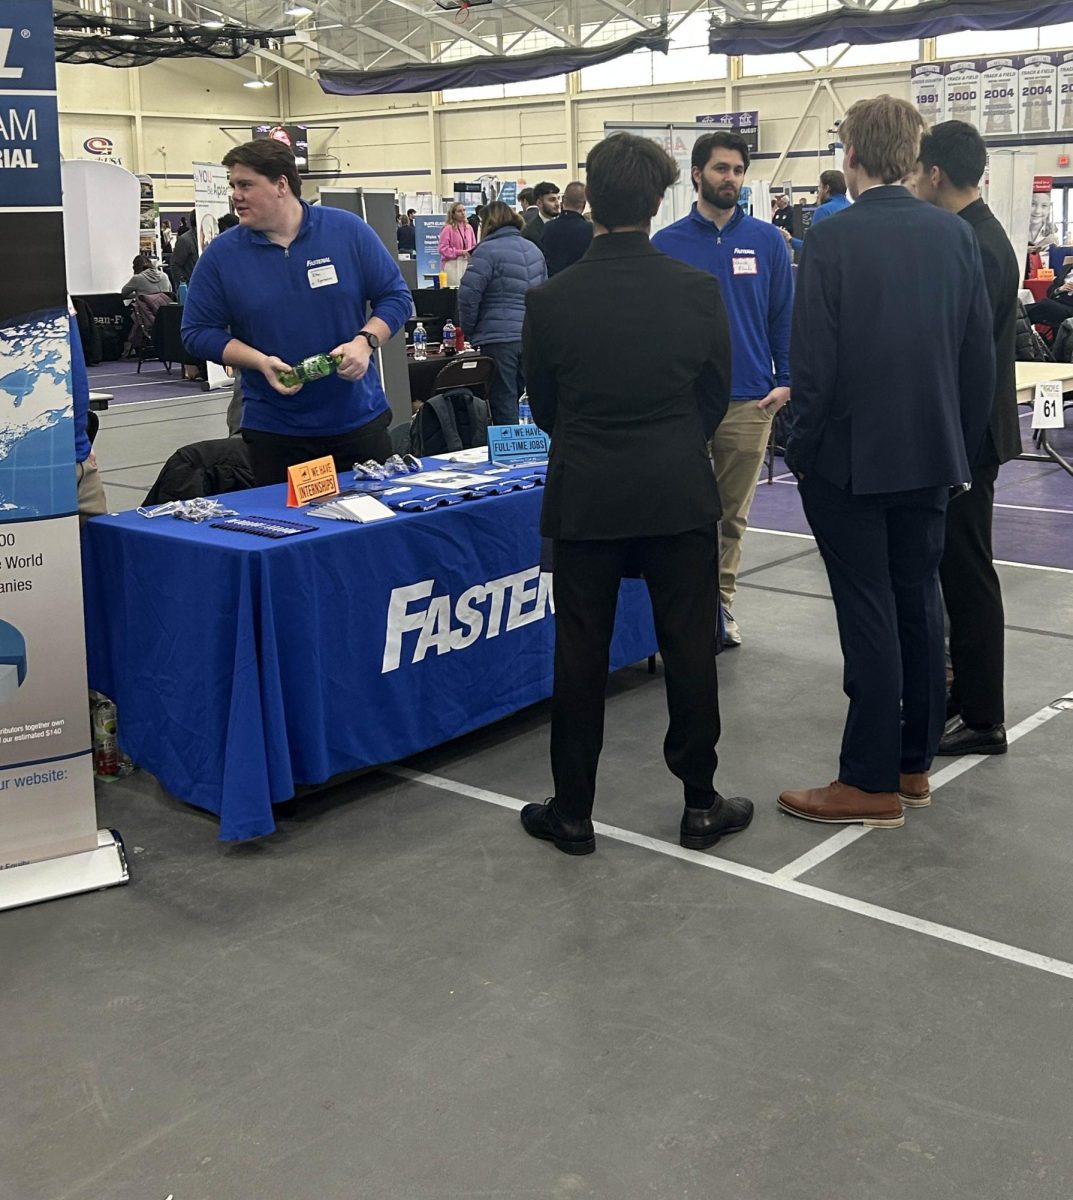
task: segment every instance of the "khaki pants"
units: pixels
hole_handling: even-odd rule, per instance
[[[76,476],[78,511],[80,526],[90,517],[104,514],[108,512],[106,496],[99,474],[94,454],[92,452],[87,459],[80,463],[76,463]]]
[[[721,520],[720,593],[723,606],[731,611],[735,597],[737,576],[741,566],[744,535],[773,421],[772,409],[759,409],[755,400],[731,401],[727,414],[717,429],[711,443],[712,458],[723,511]]]

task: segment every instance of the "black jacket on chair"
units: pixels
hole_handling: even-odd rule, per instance
[[[527,295],[523,343],[527,389],[534,419],[552,438],[541,525],[545,537],[584,541],[671,535],[714,524],[722,513],[706,443],[728,409],[730,392],[730,335],[726,310],[715,278],[658,252],[644,233],[616,233],[596,237],[583,259]]]
[[[1016,390],[1016,357],[1018,294],[1021,285],[1019,264],[1006,232],[982,199],[969,205],[958,214],[973,227],[981,253],[984,276],[993,313],[993,328],[996,358],[996,383],[988,430],[972,466],[1002,464],[1018,456],[1022,450]]]
[[[857,494],[905,492],[967,481],[987,429],[995,393],[995,356],[992,316],[976,238],[965,220],[915,199],[904,187],[896,185],[868,188],[849,209],[809,230],[798,273],[791,346],[792,424],[786,462],[799,475],[819,474],[831,483]]]

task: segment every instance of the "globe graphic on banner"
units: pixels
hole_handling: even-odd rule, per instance
[[[77,507],[73,448],[74,428],[69,367],[69,323],[65,311],[0,328],[0,522],[74,512]]]

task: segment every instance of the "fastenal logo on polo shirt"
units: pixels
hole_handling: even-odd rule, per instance
[[[23,68],[7,65],[12,40],[15,31],[10,28],[0,28],[0,80],[17,80],[23,77]],[[24,38],[29,37],[29,30],[24,30],[20,32]]]
[[[388,673],[400,668],[405,648],[409,665],[420,663],[431,650],[440,655],[468,648],[483,638],[490,639],[543,619],[555,611],[550,574],[534,566],[525,570],[470,587],[454,599],[449,595],[431,596],[436,582],[431,579],[394,589],[389,604],[382,673]],[[404,645],[404,637],[409,634],[417,635]]]

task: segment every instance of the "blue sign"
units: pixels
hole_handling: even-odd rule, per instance
[[[55,75],[52,13],[51,6],[38,0],[5,0],[0,7],[0,93],[15,90],[54,91],[56,86]]]
[[[546,460],[550,451],[550,441],[547,435],[535,425],[488,426],[488,436],[489,458],[493,463],[511,464]]]
[[[517,203],[518,186],[516,180],[509,180],[502,183],[497,199],[513,208]]]
[[[56,96],[1,95],[6,85],[0,68],[0,177],[4,181],[0,193],[0,209],[57,207],[62,203],[57,104]],[[4,31],[0,29],[0,51],[2,51]]]
[[[759,110],[744,111],[698,115],[696,119],[697,123],[709,125],[741,134],[745,139],[752,151],[758,150]]]
[[[419,285],[426,286],[442,269],[439,250],[439,237],[446,220],[445,215],[425,215],[419,214],[414,217],[417,272]]]

